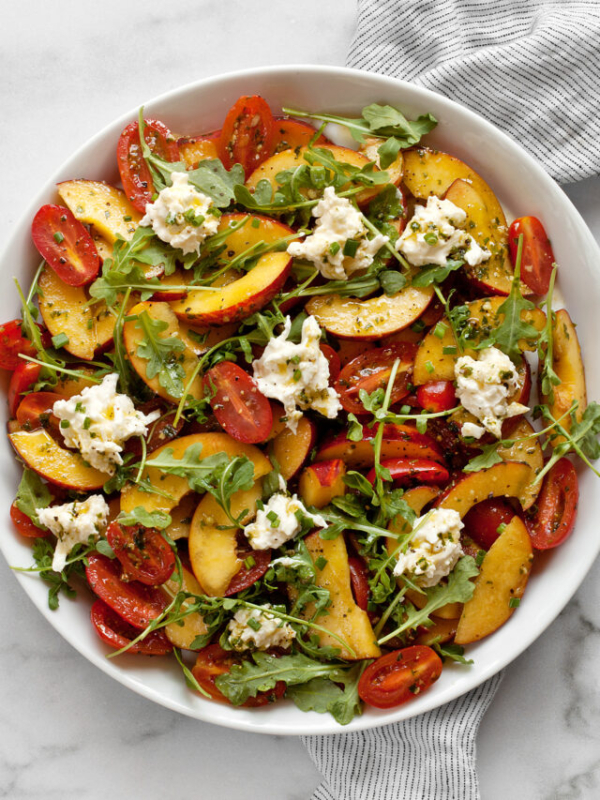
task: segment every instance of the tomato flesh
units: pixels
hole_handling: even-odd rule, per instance
[[[98,599],[92,605],[90,616],[93,627],[104,642],[115,649],[123,648],[139,635],[139,630],[127,623],[102,600]],[[128,648],[127,653],[145,655],[165,655],[171,652],[173,648],[162,629],[151,632],[141,641]]]
[[[121,577],[121,565],[117,559],[112,560],[105,556],[98,553],[92,553],[88,558],[88,563],[85,569],[87,581],[92,591],[112,609],[120,617],[136,629],[144,629],[152,620],[157,618],[165,609],[167,602],[163,594],[158,590],[134,581],[126,583]]]
[[[8,401],[10,416],[15,417],[18,407],[22,400],[22,394],[27,391],[36,384],[39,378],[41,370],[41,366],[37,364],[30,362],[21,361],[14,371],[11,377],[8,390]]]
[[[389,470],[394,486],[399,487],[414,484],[445,484],[449,479],[449,472],[444,466],[434,461],[426,459],[389,458],[381,460],[381,467]],[[376,478],[375,468],[369,471],[366,477],[374,486]]]
[[[235,363],[224,360],[208,371],[204,377],[203,384],[207,393],[215,391],[210,403],[218,422],[231,437],[243,443],[254,444],[266,441],[270,434],[273,423],[271,406],[268,400],[259,390],[253,378]]]
[[[155,190],[151,173],[142,154],[140,142],[138,122],[133,122],[125,128],[121,134],[117,147],[117,158],[119,171],[124,190],[133,207],[141,213],[145,213],[146,204],[151,202]],[[175,162],[179,160],[179,150],[177,142],[167,127],[160,120],[145,119],[144,138],[151,151],[166,161]]]
[[[0,325],[0,368],[8,370],[16,370],[23,362],[19,355],[36,356],[36,351],[31,341],[23,335],[21,320],[13,320]]]
[[[516,264],[519,236],[523,234],[523,241],[521,265],[521,280],[536,294],[543,295],[548,292],[552,272],[555,259],[551,244],[543,225],[538,218],[531,216],[526,216],[513,221],[509,229],[508,239],[510,255],[513,266]]]
[[[171,547],[156,529],[145,527],[141,525],[125,526],[114,520],[108,527],[106,533],[107,540],[121,564],[128,580],[135,580],[149,586],[156,586],[166,582],[171,576],[175,568],[175,556]]]
[[[368,606],[369,592],[368,571],[364,561],[360,556],[352,555],[347,558],[350,572],[351,586],[355,602],[359,608],[366,611]]]
[[[210,696],[213,700],[230,705],[230,702],[216,686],[215,679],[220,675],[227,674],[234,664],[239,664],[241,659],[235,652],[224,650],[218,642],[209,645],[198,652],[196,663],[192,669],[192,673],[199,684]],[[248,698],[242,705],[246,707],[260,707],[275,701],[283,696],[286,687],[284,682],[279,681],[272,690],[260,692],[254,697]]]
[[[102,260],[91,235],[83,224],[77,219],[67,207],[49,204],[39,209],[33,220],[31,231],[34,244],[42,257],[64,283],[71,286],[82,286],[91,282],[97,277],[102,265]]]
[[[436,413],[446,411],[456,407],[457,401],[454,385],[451,381],[432,381],[418,387],[416,394],[417,401],[424,411],[431,413]]]
[[[531,539],[533,547],[538,550],[544,550],[551,549],[563,543],[572,532],[576,519],[579,495],[578,477],[573,464],[566,458],[560,458],[553,466],[545,476],[541,491],[536,503],[537,509],[534,516],[526,518],[526,523]]]
[[[230,169],[236,163],[241,164],[247,177],[264,161],[272,154],[272,145],[274,133],[274,119],[268,103],[261,96],[241,96],[227,114],[218,143],[219,156],[226,169]]]
[[[360,391],[365,390],[369,395],[378,389],[387,387],[395,360],[400,361],[391,393],[390,406],[408,394],[413,365],[417,349],[416,343],[402,342],[382,348],[373,348],[351,360],[342,369],[335,385],[336,390],[340,397],[340,401],[345,411],[357,414],[366,414],[365,409],[360,399]]]
[[[500,534],[498,529],[502,524],[507,525],[515,515],[515,512],[508,502],[500,498],[490,498],[474,505],[465,516],[463,522],[465,527],[464,532],[478,545],[486,551],[492,546]]]
[[[254,550],[249,547],[242,549],[238,549],[238,558],[245,562],[249,557],[253,559],[254,563],[249,566],[243,564],[241,568],[232,579],[224,595],[229,596],[234,595],[248,588],[265,575],[269,568],[272,555],[271,550]]]
[[[36,526],[32,520],[13,503],[10,509],[10,514],[11,520],[19,534],[27,538],[34,538],[49,536],[49,531],[44,530]]]
[[[41,427],[51,427],[59,430],[58,419],[53,415],[52,410],[55,403],[65,398],[57,393],[45,392],[35,392],[27,395],[23,398],[18,407],[16,413],[16,417],[19,423],[27,430],[32,430]]]
[[[398,706],[412,699],[427,689],[440,677],[443,665],[441,659],[434,650],[424,645],[414,645],[409,647],[391,652],[379,658],[366,668],[358,682],[358,694],[363,701],[372,706],[383,709]]]

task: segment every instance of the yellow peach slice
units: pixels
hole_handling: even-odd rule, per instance
[[[196,637],[205,634],[208,629],[201,614],[196,611],[181,619],[181,623],[173,622],[165,626],[165,633],[170,642],[177,648],[190,649]],[[182,585],[172,578],[163,586],[169,602],[180,590],[196,595],[201,595],[205,593],[193,574],[183,566],[182,571]],[[182,602],[182,610],[194,602],[190,597]]]
[[[502,462],[484,470],[463,475],[454,486],[447,491],[438,505],[442,508],[455,509],[463,519],[472,506],[486,499],[494,497],[515,497],[526,503],[528,498],[528,488],[535,478],[535,474],[532,468],[527,464],[515,462]]]
[[[132,207],[124,192],[104,183],[87,180],[70,180],[58,184],[58,194],[76,218],[82,222],[91,225],[112,245],[116,240],[117,236],[130,239],[143,216]]]

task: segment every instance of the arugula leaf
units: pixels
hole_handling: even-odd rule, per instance
[[[196,169],[187,171],[188,182],[201,192],[211,198],[214,206],[218,208],[227,208],[235,198],[234,187],[245,184],[244,168],[239,164],[234,164],[231,169],[227,171],[219,159],[203,159]]]
[[[349,425],[347,434],[347,438],[351,441],[356,442],[363,440],[363,425],[359,421],[357,417],[352,413],[348,413],[348,419]]]
[[[362,706],[358,693],[358,682],[364,669],[363,664],[357,664],[345,673],[343,682],[344,689],[337,685],[330,678],[322,677],[314,678],[306,683],[290,686],[287,694],[302,711],[314,711],[318,713],[331,713],[335,720],[342,725],[348,724],[354,717],[362,713]]]
[[[181,354],[186,345],[180,340],[174,337],[164,337],[160,335],[170,327],[167,321],[151,318],[146,310],[137,316],[136,327],[144,332],[144,338],[137,347],[137,355],[148,361],[146,372],[148,378],[153,379],[158,375],[159,384],[174,398],[183,396],[185,372],[181,363]]]
[[[506,443],[499,441],[488,445],[482,445],[482,453],[476,456],[469,461],[463,469],[464,472],[475,472],[492,467],[503,460],[497,452],[499,447]]]
[[[464,648],[463,646],[452,643],[441,644],[440,642],[432,642],[430,646],[438,653],[443,660],[448,660],[465,665],[470,665],[474,663],[472,659],[468,659],[464,657]]]
[[[401,290],[406,285],[407,281],[406,276],[400,272],[395,270],[383,270],[378,276],[380,284],[386,295],[390,296],[395,294]]]
[[[127,526],[141,525],[147,528],[155,528],[161,530],[165,529],[171,524],[172,520],[171,516],[166,512],[159,510],[149,512],[142,506],[137,506],[129,512],[121,512],[116,520],[122,525]]]
[[[214,681],[217,687],[233,705],[240,705],[260,692],[272,690],[278,681],[283,681],[289,686],[306,683],[314,678],[325,677],[342,681],[344,677],[344,671],[339,666],[316,661],[301,653],[277,657],[266,652],[259,651],[252,653],[252,660],[246,660],[239,664],[234,664],[229,673],[218,676]]]
[[[447,259],[446,264],[442,266],[431,264],[420,269],[411,280],[411,284],[416,287],[426,287],[435,283],[438,284],[446,280],[450,274],[463,266],[465,262],[463,259]]]
[[[41,479],[39,475],[29,468],[25,467],[19,485],[15,501],[16,507],[30,518],[35,525],[41,527],[36,513],[36,509],[45,508],[49,506],[52,500],[52,496],[48,487]]]
[[[542,393],[548,400],[551,405],[554,401],[554,386],[560,385],[561,381],[553,368],[553,346],[554,342],[553,329],[555,321],[555,316],[552,310],[552,301],[557,268],[555,264],[554,266],[550,280],[549,289],[545,299],[546,313],[546,323],[543,330],[540,332],[538,342],[538,354],[540,362],[540,384]]]
[[[34,542],[32,553],[36,567],[33,571],[39,572],[40,576],[49,587],[48,596],[48,607],[52,610],[56,610],[59,606],[59,595],[63,594],[70,598],[76,597],[76,591],[69,583],[74,576],[84,578],[84,566],[83,559],[88,552],[95,549],[95,545],[88,547],[84,545],[78,545],[71,550],[69,561],[60,573],[53,571],[52,566],[55,544],[46,538],[36,538]]]

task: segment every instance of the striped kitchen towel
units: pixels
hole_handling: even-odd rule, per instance
[[[500,673],[460,698],[432,711],[405,721],[370,730],[329,736],[306,736],[301,738],[323,779],[310,800],[479,800],[480,795],[475,767],[475,742],[479,724],[504,675]]]
[[[360,0],[357,30],[349,52],[348,66],[390,75],[436,91],[480,113],[519,142],[544,165],[547,171],[561,184],[600,174],[600,0]]]

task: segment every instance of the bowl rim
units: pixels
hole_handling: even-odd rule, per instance
[[[432,710],[473,690],[514,660],[540,636],[564,608],[579,587],[594,562],[591,558],[576,578],[564,586],[556,605],[540,609],[529,635],[522,637],[514,649],[500,653],[491,664],[471,674],[471,679],[447,688],[441,697],[433,690],[419,698],[419,704],[409,704],[383,714],[357,716],[348,726],[342,727],[328,715],[307,714],[294,709],[304,719],[314,718],[314,722],[301,726],[301,730],[293,729],[293,724],[270,723],[262,713],[253,720],[255,714],[219,715],[219,704],[208,702],[192,707],[187,707],[153,688],[130,677],[127,670],[115,666],[100,651],[95,655],[70,632],[62,629],[60,616],[38,601],[28,576],[15,573],[17,579],[34,604],[60,635],[90,662],[113,678],[142,696],[172,710],[202,721],[253,733],[285,735],[316,735],[349,733],[378,727],[407,719]],[[503,142],[504,146],[531,170],[536,184],[553,194],[560,193],[563,202],[569,209],[569,218],[577,226],[577,231],[600,263],[600,249],[588,227],[578,211],[560,187],[534,158],[507,134],[467,107],[436,92],[399,79],[373,72],[344,67],[309,64],[290,64],[237,70],[192,81],[150,99],[143,105],[154,113],[163,103],[176,101],[190,93],[243,79],[250,80],[275,76],[285,78],[313,75],[326,78],[361,79],[372,80],[381,87],[413,97],[418,104],[431,98],[439,108],[457,109],[468,119],[475,121],[495,139]],[[41,188],[20,215],[0,254],[0,263],[4,262],[21,240],[34,212],[74,161],[138,116],[137,106],[110,122],[88,139],[42,182]],[[4,546],[0,544],[4,556],[8,559]],[[595,555],[600,551],[600,538]]]

